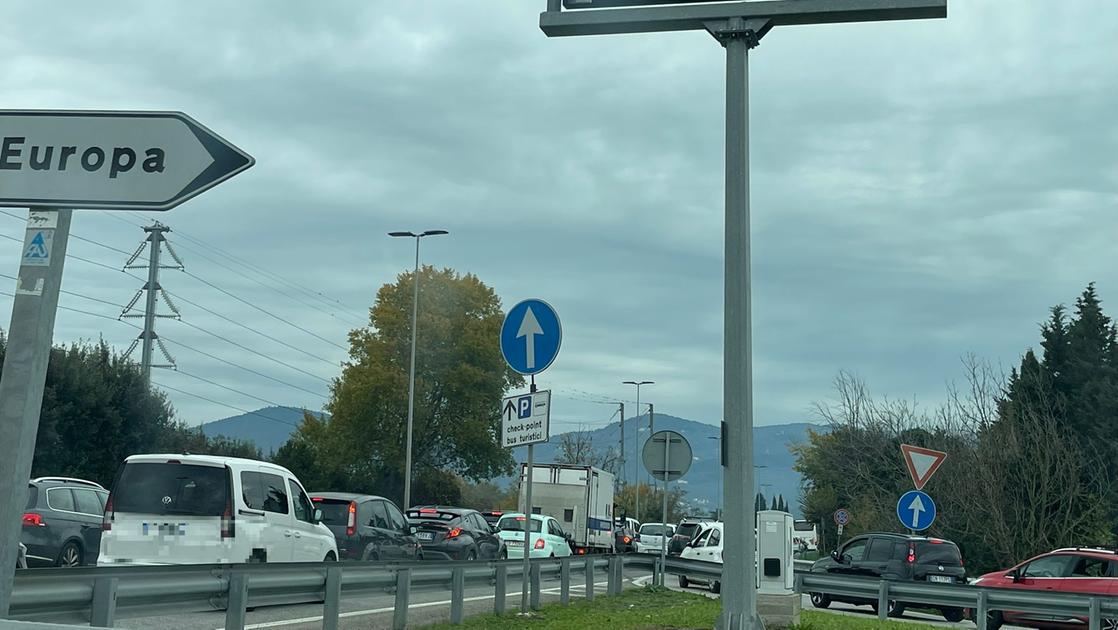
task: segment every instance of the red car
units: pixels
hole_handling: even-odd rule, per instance
[[[983,575],[976,582],[976,586],[1039,591],[1057,591],[1112,596],[1118,596],[1118,552],[1091,548],[1069,548],[1056,550],[1033,558],[1012,568]],[[988,630],[997,630],[1005,624],[1048,630],[1081,629],[1087,626],[1087,617],[1055,618],[1028,613],[1008,611],[991,611],[988,615],[987,626]],[[1103,630],[1118,630],[1118,619],[1103,619]]]

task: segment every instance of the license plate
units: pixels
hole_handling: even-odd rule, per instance
[[[935,575],[931,575],[927,578],[929,582],[946,583],[954,583],[954,578],[950,576]]]
[[[142,536],[156,535],[165,536],[186,536],[186,523],[170,523],[142,522]]]
[[[506,543],[508,547],[523,547],[524,544],[523,541],[509,541]]]
[[[430,541],[433,540],[433,533],[427,532],[419,532],[416,537],[420,540]]]

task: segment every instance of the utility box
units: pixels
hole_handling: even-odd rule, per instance
[[[758,592],[767,594],[782,595],[792,593],[794,588],[793,540],[794,536],[794,517],[786,512],[766,510],[757,512],[758,584]]]

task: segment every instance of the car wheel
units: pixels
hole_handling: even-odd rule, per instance
[[[1111,618],[1109,619],[1102,619],[1101,624],[1102,630],[1118,630],[1118,619]]]
[[[464,561],[473,561],[477,559],[477,552],[472,549],[467,551],[464,557]]]
[[[64,567],[78,567],[82,566],[82,555],[80,547],[74,542],[68,542],[63,547],[56,562],[57,566]]]
[[[1001,611],[991,611],[987,613],[987,630],[1000,630],[1004,624],[1004,619]]]
[[[962,608],[944,608],[941,612],[945,620],[952,623],[956,623],[961,621],[966,617]]]
[[[810,600],[813,607],[818,608],[828,608],[832,602],[828,595],[820,593],[810,593]]]
[[[508,558],[508,556],[507,549],[502,548],[498,556],[498,559],[503,560],[509,559]]]
[[[893,618],[898,618],[902,617],[905,611],[905,604],[892,600],[888,602],[887,616]]]
[[[710,591],[715,594],[719,594],[721,589],[721,583],[718,581],[712,581],[710,585]]]
[[[324,562],[336,562],[337,558],[333,552],[329,552],[326,556],[324,560]]]
[[[680,588],[688,588],[690,583],[686,576],[680,575],[678,578]]]

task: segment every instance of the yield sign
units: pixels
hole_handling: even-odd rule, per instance
[[[922,489],[946,459],[948,453],[905,444],[901,444],[901,449],[904,456],[907,468],[917,490]]]

